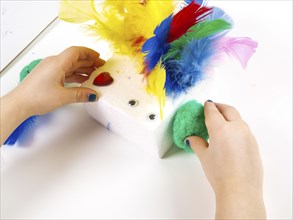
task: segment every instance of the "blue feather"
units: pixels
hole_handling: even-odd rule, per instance
[[[154,32],[155,36],[147,40],[142,47],[142,53],[146,53],[145,62],[146,67],[149,72],[156,66],[160,59],[163,54],[168,50],[169,46],[167,42],[167,39],[169,34],[171,21],[172,21],[172,15],[171,15],[165,19],[161,24],[157,26]]]
[[[208,14],[205,19],[209,20],[222,19],[226,21],[232,25],[233,25],[233,21],[230,16],[226,14],[223,10],[217,7],[213,7],[212,13]]]
[[[187,4],[191,4],[189,3],[195,2],[200,5],[203,5],[204,1],[205,0],[185,0],[186,5]]]
[[[166,80],[165,87],[167,96],[175,98],[183,93],[187,93],[188,89],[196,85],[200,81],[204,78],[205,67],[210,66],[210,61],[215,51],[216,42],[222,37],[227,34],[230,29],[218,33],[215,35],[210,36],[197,40],[194,39],[189,41],[179,52],[180,54],[178,59],[177,53],[173,53],[174,56],[164,60],[163,64],[166,69]],[[232,20],[222,9],[214,7],[212,13],[205,18],[205,20],[223,19],[232,24],[233,22]]]
[[[180,55],[182,59],[169,59],[163,62],[163,64],[166,70],[166,80],[165,87],[167,96],[175,98],[182,94],[187,92],[191,88],[204,78],[204,73],[207,66],[209,66],[211,58],[213,57],[214,51],[214,46],[218,38],[206,37],[199,40],[191,40],[182,50]]]
[[[27,132],[31,131],[35,126],[38,116],[32,116],[28,118],[17,127],[10,135],[4,143],[4,145],[14,145],[18,140],[22,140],[25,136]]]

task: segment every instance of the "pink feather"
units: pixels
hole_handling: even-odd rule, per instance
[[[244,37],[242,38],[237,38],[223,37],[218,43],[217,48],[219,48],[218,52],[222,52],[226,53],[226,54],[234,57],[239,61],[243,68],[246,68],[248,62],[251,57],[255,52],[256,47],[257,49],[258,43],[249,38]]]

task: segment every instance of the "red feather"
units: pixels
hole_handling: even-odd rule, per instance
[[[189,28],[190,28],[197,23],[203,18],[209,14],[211,9],[211,8],[206,7],[202,7],[199,3],[198,5],[195,1],[193,1],[174,16],[171,23],[169,35],[167,40],[168,44],[179,38],[187,32]]]

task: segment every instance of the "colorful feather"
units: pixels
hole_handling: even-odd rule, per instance
[[[232,27],[232,20],[224,11],[219,8],[214,8],[214,10],[210,13],[201,21],[192,26],[187,32],[169,45],[168,51],[163,54],[162,63],[166,70],[166,75],[165,90],[167,95],[175,98],[183,93],[185,93],[203,79],[208,66],[212,65],[216,58],[223,52],[224,52],[235,57],[239,60],[243,67],[245,67],[248,60],[254,52],[257,45],[254,41],[244,38],[239,39],[237,38],[223,38]]]
[[[247,63],[251,57],[255,52],[256,49],[258,45],[258,43],[249,38],[237,38],[225,37],[220,40],[217,44],[218,51],[219,53],[223,52],[234,57],[235,58],[239,61],[243,68],[246,68],[247,64]]]
[[[221,9],[217,7],[213,7],[212,11],[213,12],[208,15],[207,15],[206,19],[209,20],[222,19],[226,21],[232,25],[233,25],[233,21],[229,15],[227,14]]]
[[[27,132],[35,127],[35,126],[38,116],[32,116],[28,118],[17,127],[10,135],[4,143],[4,145],[13,145],[18,141],[23,139],[24,138],[25,138]]]
[[[107,0],[94,2],[94,0],[89,1],[63,0],[61,3],[59,17],[63,20],[71,22],[78,22],[91,21],[95,23],[89,25],[89,30],[101,38],[108,41],[111,45],[115,53],[126,55],[143,58],[140,52],[142,45],[147,39],[153,36],[153,32],[157,25],[165,18],[172,13],[175,7],[172,1],[154,0],[145,1],[143,5],[139,0],[131,1],[119,1]]]
[[[211,12],[211,8],[203,7],[195,2],[191,2],[191,3],[180,11],[173,17],[170,28],[170,32],[168,37],[167,42],[170,43],[179,38],[184,34],[186,33],[188,29],[197,23]]]
[[[203,5],[205,1],[206,0],[185,0],[183,1],[187,4],[191,4],[189,3],[195,2],[200,5]]]
[[[146,53],[145,60],[146,71],[145,72],[146,75],[149,75],[150,71],[152,71],[155,66],[156,66],[160,59],[163,55],[168,49],[167,39],[170,29],[170,25],[172,20],[172,16],[170,16],[164,20],[159,26],[157,26],[154,32],[155,36],[146,41],[142,47],[142,53]]]
[[[224,20],[220,19],[216,19],[216,20],[205,21],[201,22],[189,29],[189,31],[186,35],[188,36],[190,34],[191,36],[189,37],[198,40],[202,38],[216,34],[225,30],[228,30],[232,28],[231,24]]]
[[[147,83],[147,91],[151,94],[157,97],[158,102],[160,107],[160,114],[161,120],[163,117],[163,108],[166,102],[166,96],[164,87],[166,79],[166,75],[165,68],[164,70],[161,66],[161,64],[160,64],[156,66],[151,75],[149,75]]]
[[[195,86],[198,82],[204,78],[204,73],[206,69],[210,64],[210,61],[213,56],[214,52],[214,48],[216,43],[215,38],[207,37],[198,40],[192,40],[181,50],[180,55],[180,59],[169,59],[163,62],[163,64],[166,70],[166,79],[165,88],[167,96],[175,98],[183,93],[186,93],[191,87]]]
[[[157,64],[162,56],[168,51],[169,47],[169,43],[175,40],[184,34],[185,34],[188,29],[193,25],[200,21],[203,17],[208,15],[207,13],[212,9],[203,7],[195,2],[191,2],[191,3],[172,17],[172,14],[167,18],[159,25],[157,27],[154,32],[155,36],[146,41],[142,47],[142,52],[146,54],[144,63],[145,65],[144,72],[147,76]]]
[[[214,35],[219,34],[224,31],[227,30],[231,29],[231,24],[226,21],[222,19],[218,19],[214,20],[209,20],[201,22],[196,25],[195,25],[189,29],[187,33],[177,40],[170,44],[170,48],[163,58],[164,60],[171,59],[180,59],[180,53],[184,47],[185,46],[193,39],[199,40],[200,39],[208,36],[211,37]]]
[[[95,18],[96,11],[95,10],[94,4],[94,0],[79,1],[68,0],[64,0],[60,2],[59,17],[59,19],[69,22],[74,23],[80,23],[92,20]]]
[[[172,97],[176,97],[185,92],[204,78],[207,67],[213,63],[219,55],[225,53],[233,56],[240,61],[241,65],[245,67],[249,58],[251,57],[257,47],[257,43],[248,38],[232,38],[224,37],[232,27],[233,21],[224,11],[216,7],[212,8],[206,7],[206,0],[184,0],[184,8],[174,15],[174,1],[154,0],[116,1],[110,0],[100,1],[96,4],[94,0],[88,1],[63,0],[63,10],[61,6],[60,18],[66,21],[77,23],[85,22],[89,22],[89,29],[102,38],[110,41],[115,52],[131,56],[139,61],[138,63],[143,63],[142,71],[147,77],[147,91],[156,96],[160,105],[162,117],[162,109],[166,100],[166,94]]]
[[[193,87],[198,82],[203,79],[204,73],[214,53],[215,45],[222,32],[231,28],[231,24],[224,20],[220,19],[210,20],[201,22],[193,26],[187,33],[177,40],[170,44],[170,48],[163,58],[163,63],[166,69],[166,80],[165,87],[167,96],[176,97],[183,93],[187,92],[189,88]]]

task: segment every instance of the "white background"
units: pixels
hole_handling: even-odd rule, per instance
[[[58,1],[40,1],[18,0],[19,1],[11,0],[0,0],[1,8],[1,59],[0,70],[4,69],[30,42],[55,18],[57,17],[58,9]]]
[[[6,219],[25,218],[29,219],[54,218],[80,219],[93,218],[154,218],[177,219],[189,218],[200,219],[210,219],[214,217],[215,206],[213,193],[204,175],[196,156],[173,148],[164,159],[155,158],[147,154],[138,147],[108,131],[88,116],[81,105],[76,104],[61,108],[51,114],[51,120],[39,128],[29,146],[1,147],[1,218]],[[264,193],[268,219],[292,219],[292,1],[217,1],[209,4],[221,6],[234,20],[235,28],[229,35],[236,36],[248,36],[259,42],[259,47],[249,63],[247,70],[242,70],[239,64],[231,58],[222,60],[205,84],[204,93],[195,98],[201,101],[208,99],[233,105],[239,110],[258,140],[265,170]],[[1,78],[1,97],[16,86],[18,82],[18,74],[23,66],[35,59],[57,53],[71,45],[83,45],[98,50],[106,60],[110,55],[105,44],[85,35],[77,26],[60,22],[33,47],[20,57],[14,65],[9,67]],[[1,54],[5,52],[1,46]]]

